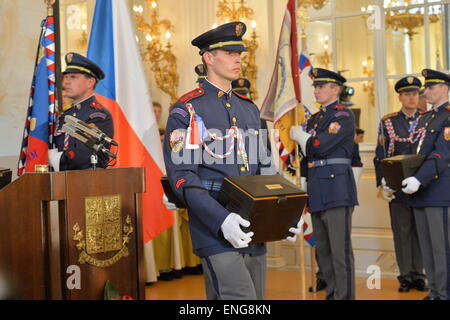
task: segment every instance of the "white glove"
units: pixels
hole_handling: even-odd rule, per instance
[[[381,181],[381,193],[382,199],[387,200],[385,201],[391,202],[395,197],[394,193],[395,191],[388,187],[386,184],[385,178],[383,177]]]
[[[253,232],[244,233],[240,227],[240,225],[246,227],[250,227],[250,222],[244,219],[236,213],[230,213],[226,218],[222,224],[221,229],[226,240],[232,244],[234,248],[241,248],[248,247],[248,243],[252,240]]]
[[[53,148],[55,149],[49,149],[48,152],[49,165],[53,168],[55,172],[59,172],[60,164],[60,159],[62,155],[63,152],[59,152],[57,148]]]
[[[402,186],[404,186],[404,188],[402,188],[402,191],[407,194],[411,194],[417,192],[421,184],[419,180],[413,176],[407,178],[402,181]]]
[[[303,130],[302,126],[291,126],[290,131],[290,137],[298,143],[304,155],[306,156],[306,144],[311,135],[307,133]]]
[[[168,210],[176,210],[178,209],[174,203],[169,202],[169,201],[166,195],[164,193],[163,198],[163,203]]]
[[[288,236],[288,237],[284,239],[291,242],[296,242],[297,237],[300,233],[304,223],[303,217],[301,217],[297,224],[297,226],[296,228],[292,227],[288,231],[294,234],[294,236]]]
[[[307,192],[307,184],[306,177],[301,176],[300,179],[300,187],[303,191]]]

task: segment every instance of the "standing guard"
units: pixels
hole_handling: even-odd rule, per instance
[[[398,292],[407,292],[412,288],[422,291],[426,291],[423,270],[423,266],[413,209],[410,205],[410,196],[399,190],[394,191],[387,186],[381,170],[381,160],[398,155],[415,154],[415,146],[412,139],[412,130],[416,126],[419,115],[418,107],[419,99],[419,91],[422,84],[420,80],[412,75],[401,79],[395,84],[395,90],[402,105],[401,110],[384,116],[380,122],[378,136],[378,141],[374,162],[376,173],[376,183],[382,198],[389,202],[389,208],[397,263],[400,273],[398,277],[400,285]]]

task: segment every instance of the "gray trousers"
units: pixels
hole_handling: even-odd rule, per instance
[[[339,207],[317,212],[311,213],[313,227],[316,243],[318,261],[320,261],[320,267],[323,277],[327,284],[327,299],[341,300],[348,299],[355,299],[355,288],[354,259],[351,241],[351,232],[353,207]]]
[[[449,224],[449,215],[450,209],[447,207],[426,207],[424,208],[414,208],[414,211],[423,261],[430,290],[430,297],[444,299],[450,298],[450,250],[449,235],[450,231]]]
[[[254,256],[237,252],[226,252],[206,257],[201,259],[204,272],[205,285],[207,300],[260,300],[264,299],[266,279],[266,254],[258,256]]]
[[[400,273],[399,280],[413,281],[419,279],[424,279],[422,258],[414,215],[413,208],[401,202],[389,202],[391,225],[393,233],[394,243],[396,258]]]

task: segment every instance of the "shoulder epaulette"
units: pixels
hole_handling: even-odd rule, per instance
[[[434,110],[432,109],[429,110],[423,111],[418,112],[421,114],[419,115],[422,115],[428,113]]]
[[[333,107],[335,108],[333,109],[338,110],[343,110],[347,108],[345,105],[337,105]]]
[[[450,110],[450,105],[449,105],[445,107],[449,112]]]
[[[394,117],[398,115],[398,112],[393,112],[395,113],[391,113],[386,115],[381,119],[384,120]]]
[[[102,104],[101,104],[96,100],[95,100],[91,102],[90,105],[92,108],[97,109],[102,109],[104,108]]]
[[[180,97],[180,99],[178,100],[178,104],[179,103],[185,104],[192,100],[204,95],[204,90],[201,88],[197,88],[187,93]]]
[[[247,100],[253,103],[252,99],[247,96],[237,93],[235,90],[232,90],[234,94],[235,94],[239,97],[243,99]]]

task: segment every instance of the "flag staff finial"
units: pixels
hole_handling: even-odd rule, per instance
[[[44,1],[47,5],[47,15],[49,16],[53,16],[53,5],[54,5],[56,0],[44,0]]]

